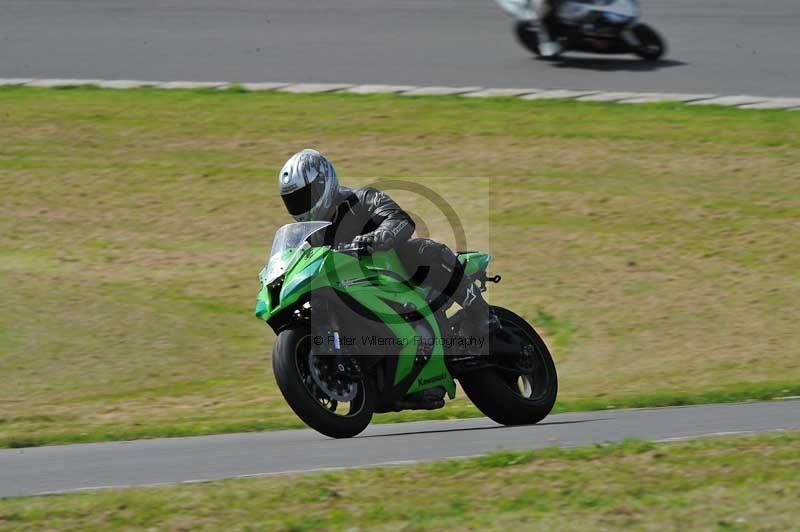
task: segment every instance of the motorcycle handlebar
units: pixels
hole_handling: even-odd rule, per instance
[[[351,243],[340,243],[335,247],[335,251],[344,253],[352,255],[356,257],[362,257],[370,255],[370,250],[369,246],[357,243]]]

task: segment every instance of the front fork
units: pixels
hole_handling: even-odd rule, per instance
[[[629,46],[634,49],[640,47],[642,44],[632,31],[634,27],[639,24],[639,19],[634,19],[626,25],[624,29],[620,33],[622,40]]]
[[[357,358],[345,352],[342,348],[340,332],[337,330],[328,331],[328,337],[334,359],[334,365],[337,376],[352,378],[357,378],[361,376],[361,369],[358,363]]]
[[[361,376],[361,369],[356,357],[350,355],[343,346],[340,323],[330,301],[327,297],[319,297],[314,301],[314,305],[320,311],[319,314],[327,317],[323,344],[319,346],[320,353],[333,358],[333,367],[338,377],[347,377],[355,380]]]

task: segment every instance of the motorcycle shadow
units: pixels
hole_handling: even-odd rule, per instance
[[[575,57],[567,56],[563,56],[555,60],[550,61],[538,59],[539,62],[548,63],[556,68],[569,68],[589,70],[609,72],[621,71],[628,72],[648,72],[668,68],[688,65],[688,63],[674,60],[645,61],[638,58],[616,57],[589,57],[581,56]]]
[[[508,429],[517,428],[524,428],[573,424],[580,424],[608,420],[613,418],[607,417],[601,417],[597,418],[567,421],[553,421],[549,422],[545,421],[532,425],[524,425],[513,427],[509,427],[502,425],[443,429],[435,429],[388,433],[380,434],[370,434],[357,436],[358,439],[371,438],[378,438],[402,436],[443,433],[460,432],[468,432],[486,430]]]

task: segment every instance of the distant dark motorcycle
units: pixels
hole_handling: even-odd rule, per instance
[[[654,61],[661,59],[666,52],[667,46],[665,41],[655,29],[639,21],[640,11],[637,0],[567,0],[560,4],[556,13],[556,24],[557,34],[550,36],[562,46],[561,52],[574,51],[602,54],[634,54],[645,60]],[[539,34],[541,26],[531,2],[524,0],[495,0],[505,12],[515,18],[514,33],[518,40],[524,47],[538,56],[542,55],[539,48]]]

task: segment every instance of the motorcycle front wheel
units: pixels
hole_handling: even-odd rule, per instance
[[[638,24],[631,29],[631,31],[640,44],[633,50],[639,57],[648,61],[657,61],[666,53],[666,43],[655,29],[645,24]]]
[[[520,44],[529,51],[539,57],[541,56],[538,33],[535,25],[534,25],[529,22],[517,22],[514,26],[513,31],[515,36]]]
[[[520,369],[515,371],[498,367],[467,373],[459,378],[461,385],[468,397],[482,413],[496,422],[505,425],[523,425],[534,424],[545,418],[551,411],[556,400],[558,387],[556,369],[550,353],[544,342],[531,325],[521,317],[509,310],[499,307],[493,307],[502,327],[494,335],[513,335],[520,340],[521,351],[519,360],[509,360],[503,366],[515,366]]]
[[[295,413],[310,427],[327,436],[334,438],[346,438],[356,436],[368,426],[374,413],[375,391],[370,379],[364,377],[357,382],[345,382],[336,379],[329,366],[334,357],[327,355],[319,355],[314,353],[310,328],[301,325],[285,329],[279,333],[273,348],[272,362],[275,379],[284,398]]]

